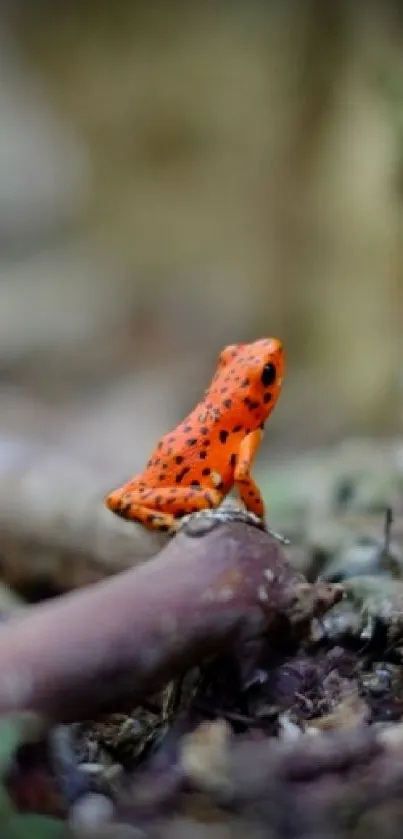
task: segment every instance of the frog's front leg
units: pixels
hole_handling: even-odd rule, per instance
[[[222,500],[222,494],[216,490],[195,486],[183,486],[161,487],[152,488],[144,487],[119,494],[112,493],[106,500],[107,506],[122,518],[139,522],[148,529],[173,532],[179,528],[181,519],[186,515],[206,509],[218,507]]]
[[[262,439],[262,433],[261,429],[256,429],[245,436],[240,445],[234,472],[234,484],[247,510],[253,513],[263,520],[264,517],[264,506],[260,491],[253,479],[250,473],[255,456]]]
[[[234,485],[237,489],[240,495],[242,501],[248,511],[255,514],[262,522],[267,533],[283,544],[289,544],[289,540],[282,535],[270,529],[265,522],[265,510],[263,500],[259,489],[253,479],[250,473],[253,461],[262,439],[262,433],[261,429],[257,429],[246,436],[241,443],[234,472]]]

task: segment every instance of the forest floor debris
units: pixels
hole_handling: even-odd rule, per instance
[[[355,477],[339,468],[326,514],[307,514],[304,538],[296,539],[296,519],[280,524],[293,543],[284,546],[247,520],[225,521],[218,515],[191,521],[150,560],[69,593],[29,607],[5,596],[0,641],[0,707],[2,711],[0,827],[16,824],[21,836],[103,836],[182,837],[264,837],[358,837],[387,824],[388,836],[400,836],[403,786],[403,690],[402,643],[403,610],[401,556],[403,549],[403,486],[399,457],[390,481],[376,477],[372,499],[369,478],[361,463]],[[365,482],[365,493],[353,483]]]

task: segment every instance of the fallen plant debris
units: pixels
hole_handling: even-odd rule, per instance
[[[401,656],[403,605],[400,574],[401,524],[396,485],[392,518],[389,497],[368,514],[356,507],[352,490],[328,528],[299,544],[281,545],[244,513],[224,510],[186,520],[182,530],[151,560],[75,592],[27,608],[6,599],[0,645],[0,705],[5,736],[0,741],[0,761],[5,801],[3,821],[12,836],[152,837],[255,837],[361,837],[378,828],[389,836],[401,836],[403,784],[403,678]],[[298,568],[305,563],[306,576],[292,566],[298,550]],[[337,510],[341,493],[334,492]]]

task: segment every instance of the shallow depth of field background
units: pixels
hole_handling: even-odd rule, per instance
[[[205,388],[222,345],[274,334],[285,340],[288,368],[283,395],[267,429],[268,460],[354,435],[402,433],[403,425],[403,8],[399,3],[330,2],[170,2],[25,2],[2,4],[0,26],[0,435],[43,440],[119,479],[141,467],[157,436],[181,419]]]

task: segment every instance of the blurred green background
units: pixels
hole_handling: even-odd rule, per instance
[[[314,0],[278,2],[112,2],[23,0],[1,6],[0,143],[0,433],[52,442],[73,456],[89,460],[118,480],[141,467],[157,436],[179,421],[205,388],[221,346],[266,335],[281,336],[287,349],[288,368],[283,395],[267,429],[267,454],[273,458],[355,435],[398,435],[402,429],[403,174],[403,4]]]

